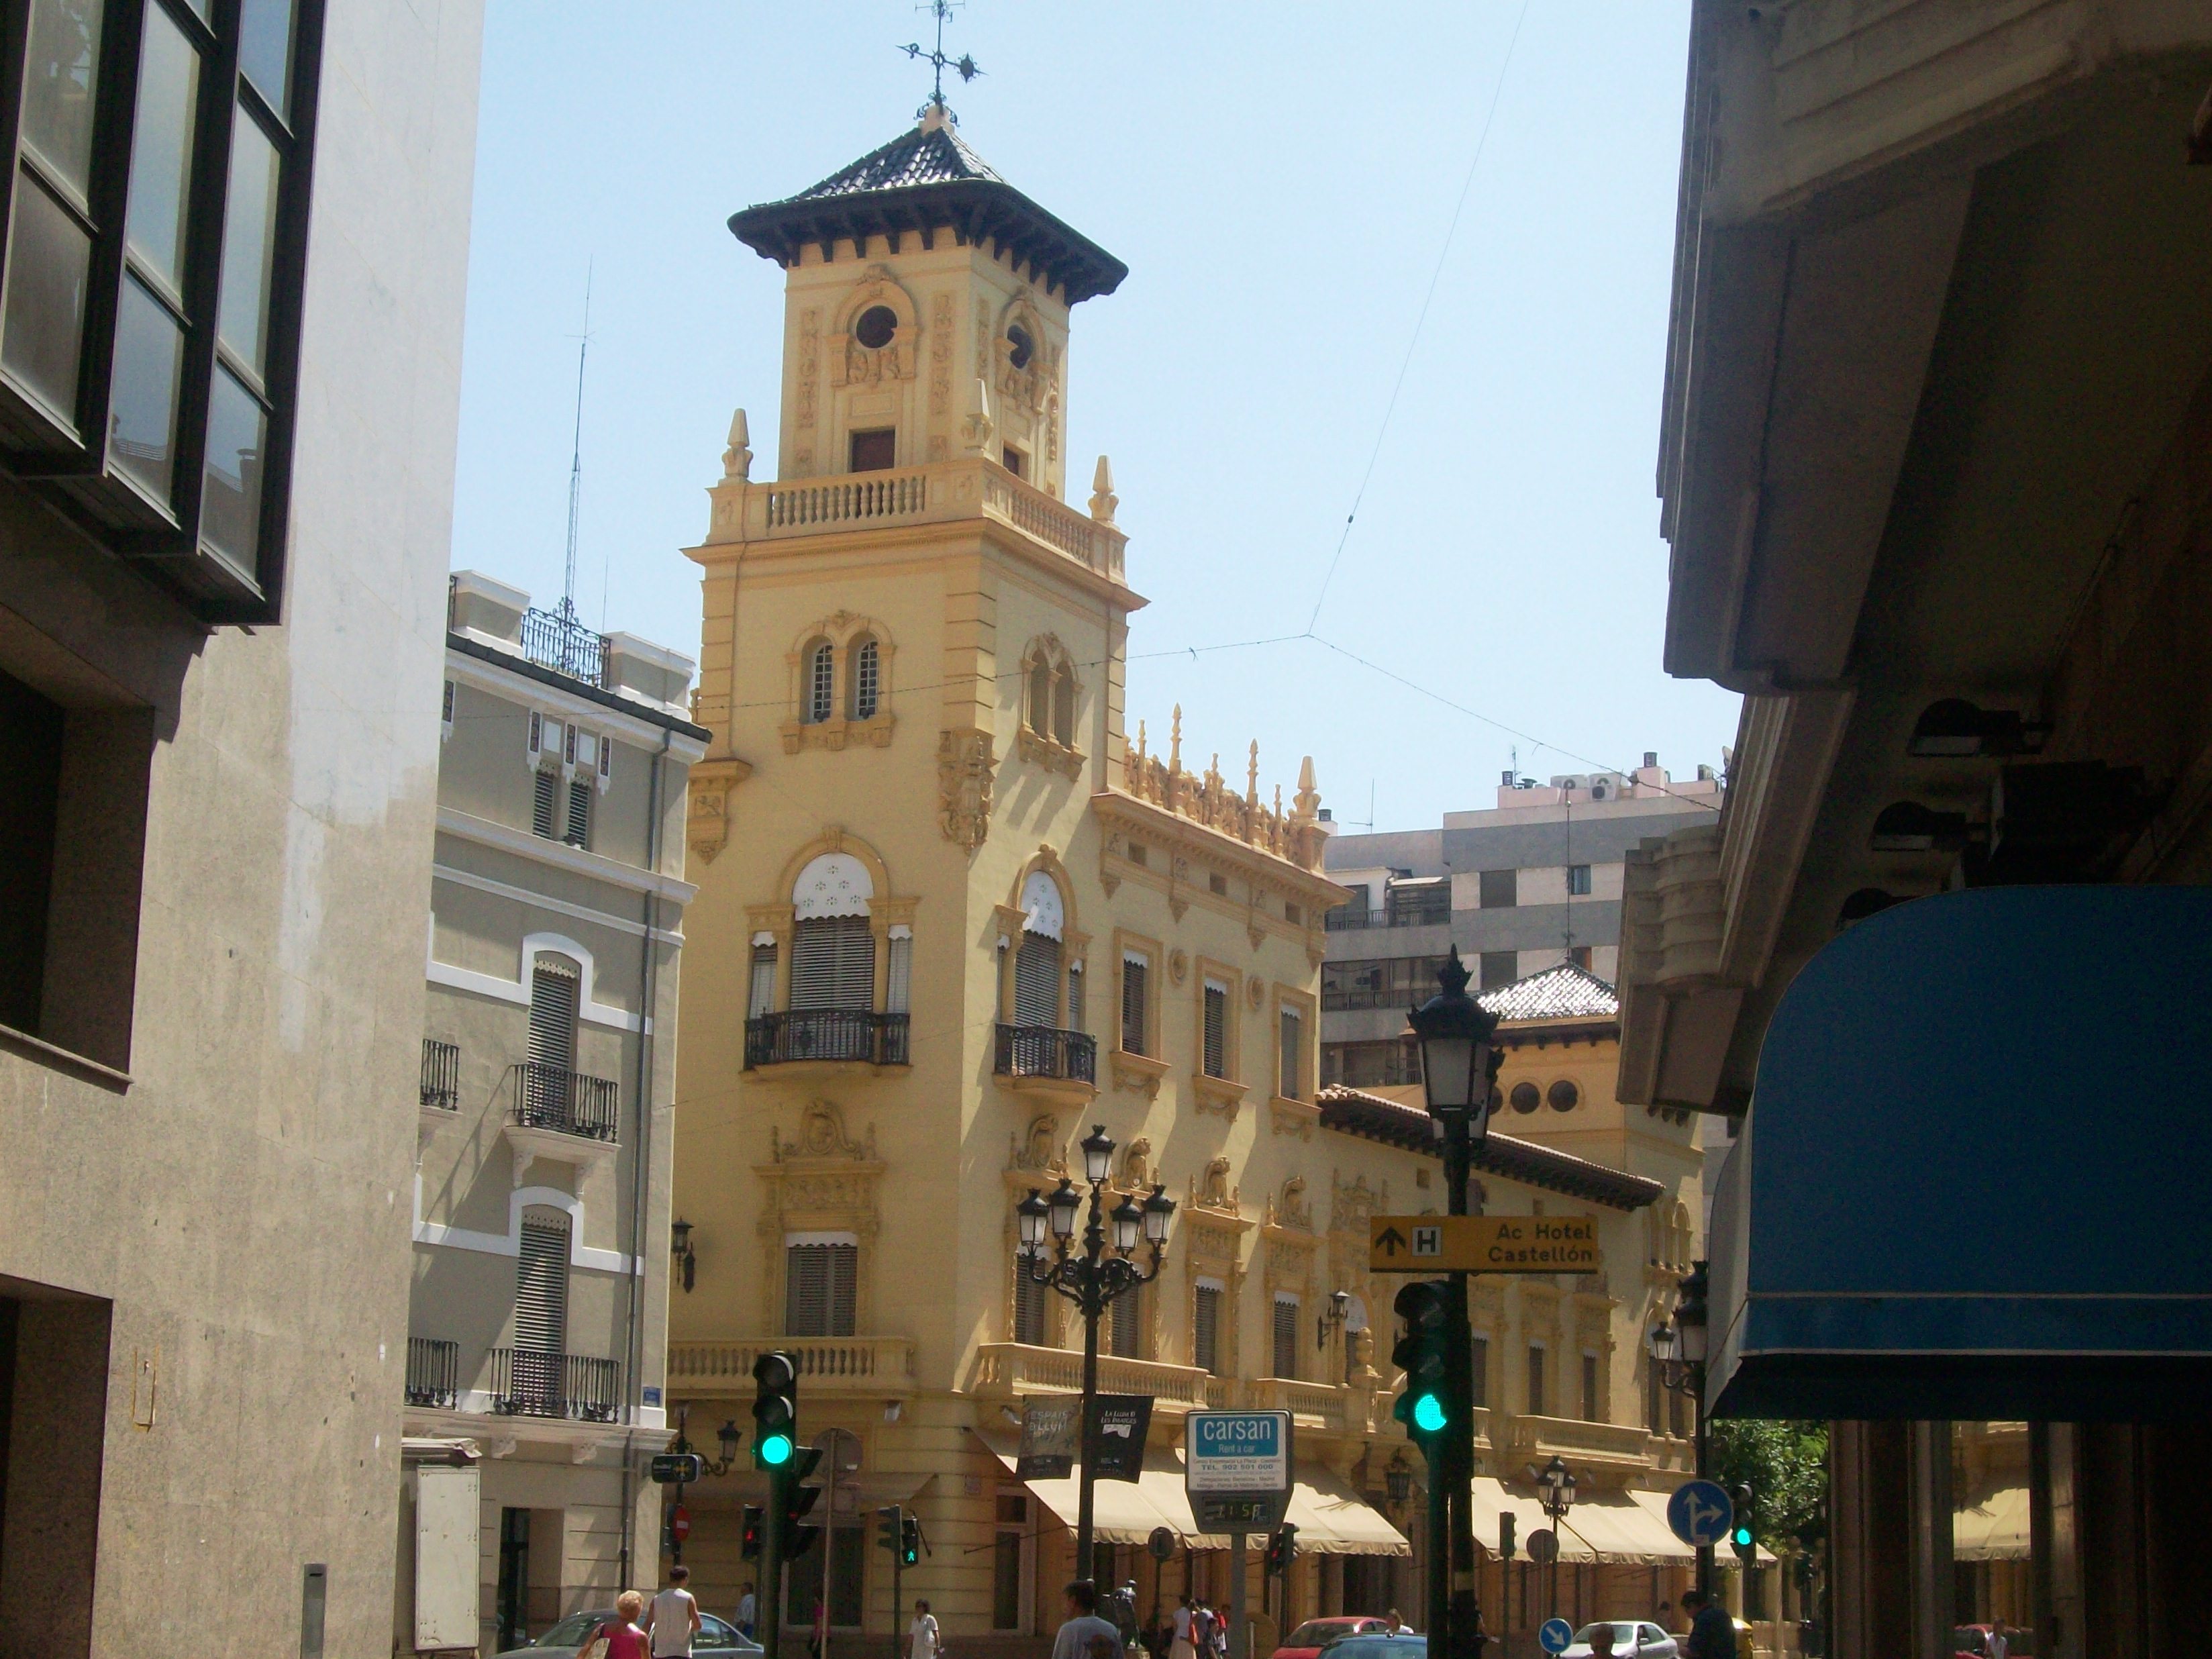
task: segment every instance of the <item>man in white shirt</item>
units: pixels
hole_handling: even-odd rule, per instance
[[[735,1623],[744,1636],[750,1639],[754,1637],[757,1616],[757,1606],[754,1586],[749,1580],[744,1585],[736,1608]]]
[[[1065,1597],[1068,1617],[1057,1632],[1051,1659],[1124,1659],[1118,1627],[1097,1615],[1097,1593],[1094,1582],[1080,1578],[1066,1586]],[[1103,1654],[1093,1650],[1094,1641],[1103,1644]]]
[[[653,1597],[645,1620],[645,1630],[650,1640],[653,1659],[681,1659],[691,1654],[694,1637],[702,1625],[695,1598],[685,1586],[690,1575],[688,1567],[679,1564],[670,1568],[670,1585]]]
[[[915,1615],[909,1629],[909,1645],[908,1659],[938,1659],[940,1647],[939,1630],[927,1600],[918,1600],[915,1605]]]
[[[1170,1659],[1195,1659],[1193,1626],[1194,1616],[1193,1596],[1186,1590],[1172,1615],[1172,1633]]]

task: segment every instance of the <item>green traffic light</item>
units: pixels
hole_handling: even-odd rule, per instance
[[[1749,1528],[1740,1526],[1734,1532],[1733,1542],[1739,1547],[1749,1547],[1753,1542],[1753,1535]]]
[[[787,1434],[778,1432],[767,1435],[759,1442],[758,1455],[763,1463],[770,1467],[779,1467],[789,1462],[794,1452],[794,1443]]]
[[[1413,1420],[1415,1426],[1423,1431],[1434,1432],[1440,1431],[1446,1425],[1447,1415],[1443,1401],[1436,1394],[1424,1394],[1415,1401],[1413,1409]]]

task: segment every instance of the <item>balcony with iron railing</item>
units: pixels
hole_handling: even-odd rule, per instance
[[[425,1038],[422,1046],[420,1087],[420,1106],[448,1112],[457,1109],[460,1052],[458,1045]]]
[[[586,626],[565,603],[560,611],[526,610],[521,621],[519,639],[526,659],[601,689],[606,689],[607,655],[605,637]]]
[[[806,1062],[878,1066],[906,1066],[908,1062],[909,1016],[904,1012],[881,1013],[859,1009],[796,1010],[749,1018],[745,1030],[745,1070]]]
[[[453,1410],[459,1406],[459,1345],[456,1341],[410,1336],[408,1340],[405,1384],[406,1404],[420,1407]]]
[[[490,1350],[490,1404],[495,1413],[606,1423],[619,1421],[623,1407],[620,1364],[613,1359],[523,1348],[502,1347]]]
[[[1070,1091],[1087,1096],[1095,1091],[1097,1078],[1097,1039],[1087,1033],[1042,1025],[1000,1024],[995,1027],[994,1075],[1009,1079],[1018,1089],[1033,1084],[1054,1091]]]
[[[533,1061],[516,1062],[512,1121],[519,1127],[612,1144],[618,1133],[618,1085],[614,1080],[598,1078]]]

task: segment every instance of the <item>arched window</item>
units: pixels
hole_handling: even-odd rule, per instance
[[[521,1098],[517,1106],[520,1121],[532,1126],[568,1128],[575,1068],[575,1031],[580,1008],[580,969],[579,963],[556,952],[539,952],[533,961],[527,1031],[527,1062],[521,1073]]]
[[[1074,718],[1075,684],[1072,667],[1063,659],[1054,677],[1054,695],[1052,732],[1056,740],[1065,747],[1074,747]]]
[[[835,653],[829,641],[820,641],[809,648],[807,663],[805,721],[817,725],[831,720],[834,711]]]
[[[872,635],[861,635],[851,647],[850,685],[852,703],[851,718],[856,720],[870,720],[877,712],[880,693],[880,661],[878,643]]]
[[[1021,908],[1024,914],[1024,931],[1016,953],[1013,1023],[1024,1026],[1057,1027],[1060,1019],[1061,941],[1065,923],[1065,901],[1051,875],[1038,870],[1029,875],[1023,890]]]
[[[793,902],[794,908],[789,1008],[793,1012],[834,1010],[871,1011],[874,1002],[874,939],[869,920],[868,902],[872,896],[872,883],[865,865],[851,854],[826,854],[810,861],[793,885]]]
[[[1052,729],[1051,718],[1054,679],[1051,665],[1047,656],[1041,650],[1032,663],[1030,673],[1027,723],[1038,736],[1047,736]]]

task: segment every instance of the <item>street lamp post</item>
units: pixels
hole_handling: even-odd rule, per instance
[[[1564,1518],[1572,1506],[1576,1497],[1577,1478],[1556,1454],[1540,1471],[1534,1472],[1542,1510],[1551,1522],[1555,1541]],[[1559,1602],[1557,1583],[1559,1557],[1555,1549],[1549,1567],[1549,1600],[1555,1613]]]
[[[1080,1144],[1090,1208],[1079,1254],[1073,1243],[1085,1195],[1067,1179],[1048,1199],[1034,1188],[1017,1206],[1020,1253],[1019,1271],[1077,1304],[1085,1322],[1076,1556],[1079,1577],[1091,1576],[1094,1479],[1098,1450],[1096,1412],[1099,1320],[1113,1301],[1158,1277],[1174,1205],[1158,1184],[1140,1205],[1131,1194],[1107,1213],[1104,1203],[1115,1143],[1099,1124]],[[1150,1270],[1140,1268],[1133,1259],[1140,1241],[1150,1249]],[[1048,1263],[1043,1250],[1048,1234],[1054,1255]]]
[[[1679,1302],[1671,1321],[1664,1320],[1648,1334],[1647,1344],[1662,1387],[1689,1398],[1693,1410],[1695,1474],[1701,1480],[1709,1478],[1709,1449],[1704,1396],[1709,1327],[1707,1263],[1700,1259],[1681,1282]],[[1710,1597],[1712,1589],[1712,1550],[1707,1546],[1697,1548],[1697,1588]]]
[[[1474,1473],[1472,1358],[1466,1273],[1455,1270],[1449,1276],[1446,1363],[1455,1406],[1439,1448],[1442,1468],[1430,1470],[1431,1486],[1442,1482],[1447,1502],[1430,1504],[1427,1546],[1430,1557],[1428,1614],[1432,1644],[1441,1639],[1446,1659],[1478,1659],[1485,1640],[1477,1591],[1471,1483]],[[1449,1214],[1468,1215],[1471,1169],[1486,1137],[1492,1085],[1504,1054],[1494,1044],[1498,1019],[1466,993],[1470,976],[1454,946],[1438,976],[1440,993],[1408,1014],[1421,1049],[1424,1091],[1435,1131],[1443,1144]]]

